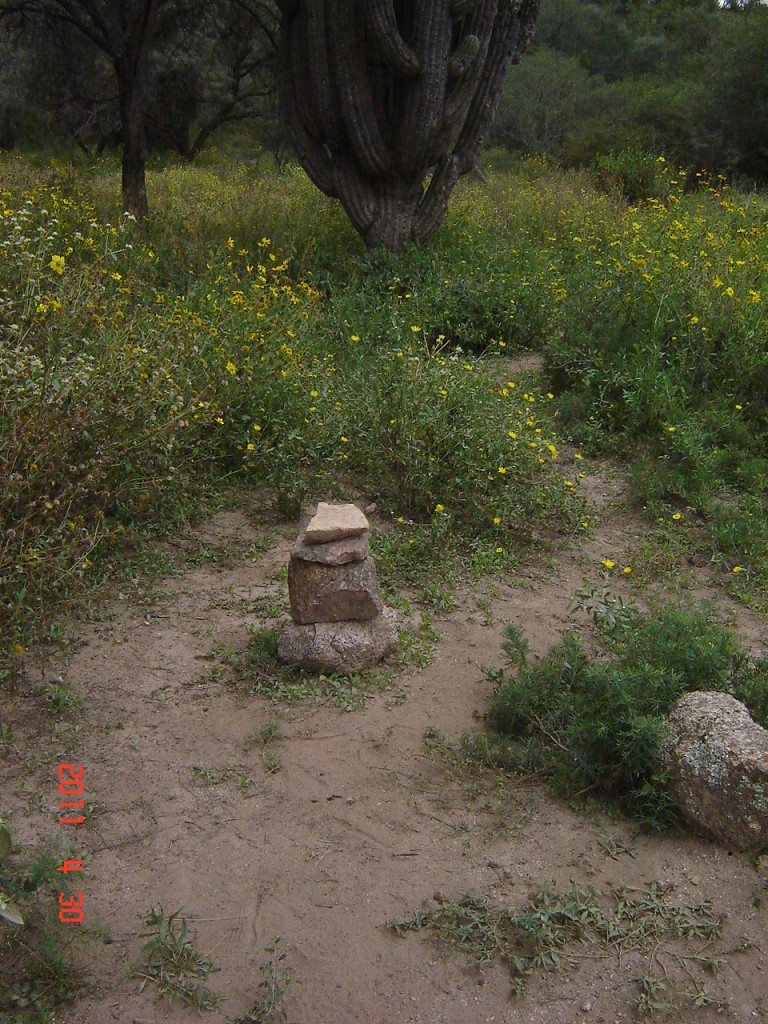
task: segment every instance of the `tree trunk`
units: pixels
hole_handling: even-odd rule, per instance
[[[122,170],[122,187],[125,210],[142,222],[148,215],[145,168],[146,156],[146,98],[149,68],[149,55],[157,25],[157,16],[161,0],[136,0],[128,6],[128,20],[114,20],[111,48],[118,89],[123,145]]]
[[[400,252],[408,242],[415,238],[414,229],[423,192],[420,180],[410,182],[406,181],[382,181],[377,188],[378,203],[376,217],[363,236],[367,248],[383,247],[392,252]]]
[[[135,81],[126,87],[126,96],[121,88],[120,105],[121,123],[123,138],[122,167],[122,191],[124,210],[143,222],[148,215],[145,168],[146,158],[146,134],[144,112],[143,88]]]

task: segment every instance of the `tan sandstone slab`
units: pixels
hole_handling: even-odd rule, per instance
[[[670,735],[664,749],[664,766],[669,775],[669,788],[684,818],[697,830],[735,849],[742,850],[768,844],[768,732],[753,721],[746,706],[727,693],[700,691],[686,694],[678,700],[669,714]]]
[[[317,672],[349,673],[376,666],[384,657],[396,649],[398,636],[396,612],[386,606],[380,614],[371,620],[322,623],[301,625],[290,621],[284,629],[279,642],[278,657],[281,662],[300,666],[308,671]]]
[[[304,534],[304,541],[308,544],[324,543],[361,535],[369,531],[369,523],[362,511],[352,504],[333,505],[323,502],[319,502],[315,516],[311,520]]]
[[[300,624],[372,619],[382,611],[383,603],[373,561],[371,557],[339,565],[327,565],[292,555],[289,562],[288,581],[291,615],[294,621]]]
[[[369,555],[369,535],[365,533],[358,536],[347,537],[339,540],[322,543],[307,543],[303,533],[299,538],[290,552],[291,556],[310,562],[316,562],[331,566],[341,565],[354,561],[364,561]]]

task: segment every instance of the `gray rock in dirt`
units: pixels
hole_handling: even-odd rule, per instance
[[[663,753],[665,767],[670,776],[670,790],[684,818],[694,829],[738,850],[768,844],[768,732],[753,721],[746,707],[730,695],[718,692],[699,691],[684,695],[673,707],[668,717],[671,732]]]
[[[291,556],[307,561],[320,563],[333,566],[345,564],[354,561],[361,561],[367,558],[369,554],[369,538],[367,532],[358,536],[345,538],[335,541],[309,544],[305,542],[305,534],[300,535],[291,552]]]
[[[368,531],[369,523],[364,514],[354,504],[331,505],[320,501],[315,515],[307,526],[304,536],[306,544],[324,543],[354,536],[358,536]]]
[[[370,557],[340,565],[325,565],[292,555],[289,562],[288,580],[291,614],[294,621],[300,624],[372,619],[381,612],[383,605],[373,561]]]
[[[396,612],[385,606],[381,613],[374,618],[365,621],[323,622],[303,625],[290,621],[284,629],[279,642],[278,657],[281,662],[298,665],[308,671],[346,674],[375,666],[397,647],[398,634]]]

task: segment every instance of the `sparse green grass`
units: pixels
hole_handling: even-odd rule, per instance
[[[400,670],[408,664],[423,668],[432,661],[437,636],[430,617],[423,612],[416,621],[401,626],[399,633],[400,653],[388,664],[343,675],[336,673],[323,674],[311,673],[296,666],[282,664],[277,657],[280,628],[251,628],[248,649],[234,662],[234,678],[239,687],[253,694],[265,696],[273,703],[292,705],[308,701],[320,704],[327,703],[344,711],[353,711],[362,708],[369,697],[392,686]]]
[[[57,894],[61,891],[69,892],[58,872],[63,850],[44,845],[17,855],[12,851],[10,828],[0,822],[0,1019],[15,1024],[54,1024],[57,1010],[71,1002],[82,988],[83,974],[73,961],[83,939],[81,932],[59,922],[57,914]]]
[[[279,719],[273,718],[259,729],[249,734],[244,741],[245,750],[249,750],[256,746],[266,747],[271,743],[278,741],[283,738],[282,729]]]
[[[145,935],[148,939],[143,948],[143,964],[131,969],[131,976],[142,979],[140,991],[149,982],[155,984],[159,993],[170,1002],[177,999],[198,1011],[217,1009],[222,997],[209,989],[207,983],[210,975],[219,971],[211,960],[199,953],[191,937],[187,919],[178,911],[166,917],[161,906],[149,910],[145,923],[152,930]],[[291,980],[291,974],[286,965],[287,955],[280,946],[281,939],[278,935],[265,950],[269,957],[260,965],[261,979],[256,987],[256,998],[250,1011],[232,1020],[229,1024],[288,1024],[283,1000]]]
[[[250,1011],[232,1021],[231,1024],[287,1024],[288,1019],[283,1000],[292,979],[291,974],[286,965],[287,954],[280,947],[281,938],[277,936],[265,950],[269,958],[260,966],[261,980],[257,986],[257,995],[253,1006]]]
[[[279,742],[283,737],[281,725],[278,719],[273,718],[263,726],[248,735],[244,742],[245,749],[249,750],[260,746],[263,765],[268,775],[274,774],[282,769],[282,763],[277,755],[270,747],[274,743]]]
[[[428,728],[424,737],[425,746],[430,753],[439,757],[450,770],[452,777],[466,780],[479,773],[482,777],[489,771],[495,774],[500,773],[508,779],[519,774],[519,761],[509,743],[504,737],[493,734],[481,733],[464,733],[455,741],[450,741],[434,728]]]
[[[229,766],[221,768],[216,768],[196,765],[189,768],[193,780],[204,786],[217,786],[233,780],[240,789],[245,789],[255,783],[242,769]]]
[[[531,810],[523,784],[526,780],[519,770],[519,763],[514,750],[505,738],[485,733],[465,733],[453,742],[433,727],[429,727],[424,734],[425,749],[441,766],[448,780],[460,789],[461,796],[452,800],[442,795],[446,806],[471,806],[475,812],[482,812],[482,828],[479,833],[485,843],[501,838],[507,839],[521,830]]]
[[[70,684],[49,682],[44,686],[43,691],[46,707],[53,717],[70,717],[82,706],[82,698],[72,688]]]
[[[252,629],[248,648],[235,665],[235,676],[238,686],[253,694],[267,697],[274,704],[292,705],[309,701],[319,704],[327,703],[344,711],[358,710],[373,693],[386,688],[392,677],[392,670],[386,667],[360,671],[349,675],[309,673],[295,666],[281,664],[277,657],[280,629]]]
[[[706,1005],[711,999],[703,980],[705,973],[716,974],[722,962],[711,946],[722,935],[722,921],[709,900],[681,903],[672,901],[669,890],[654,883],[648,886],[615,888],[609,895],[612,903],[608,906],[599,891],[574,885],[565,892],[547,886],[538,891],[520,910],[495,905],[487,898],[469,892],[457,900],[443,900],[408,919],[388,922],[388,926],[401,936],[413,931],[428,930],[440,949],[466,953],[479,968],[497,961],[507,968],[514,995],[523,995],[527,981],[535,972],[573,969],[590,948],[623,958],[636,952],[664,973],[667,982],[660,984],[652,973],[641,977],[636,1005],[643,1010],[661,1009],[660,993],[667,989],[671,1008]],[[684,958],[679,955],[679,941],[687,944]]]

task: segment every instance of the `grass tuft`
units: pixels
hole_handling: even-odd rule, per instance
[[[161,906],[150,910],[144,922],[152,931],[144,934],[148,939],[142,949],[144,960],[142,965],[133,969],[132,974],[143,979],[140,992],[149,980],[156,984],[158,992],[170,1001],[178,999],[199,1011],[204,1009],[211,1010],[218,1006],[220,997],[208,989],[206,984],[209,974],[219,970],[211,961],[198,952],[189,936],[188,921],[177,911],[167,917]]]

